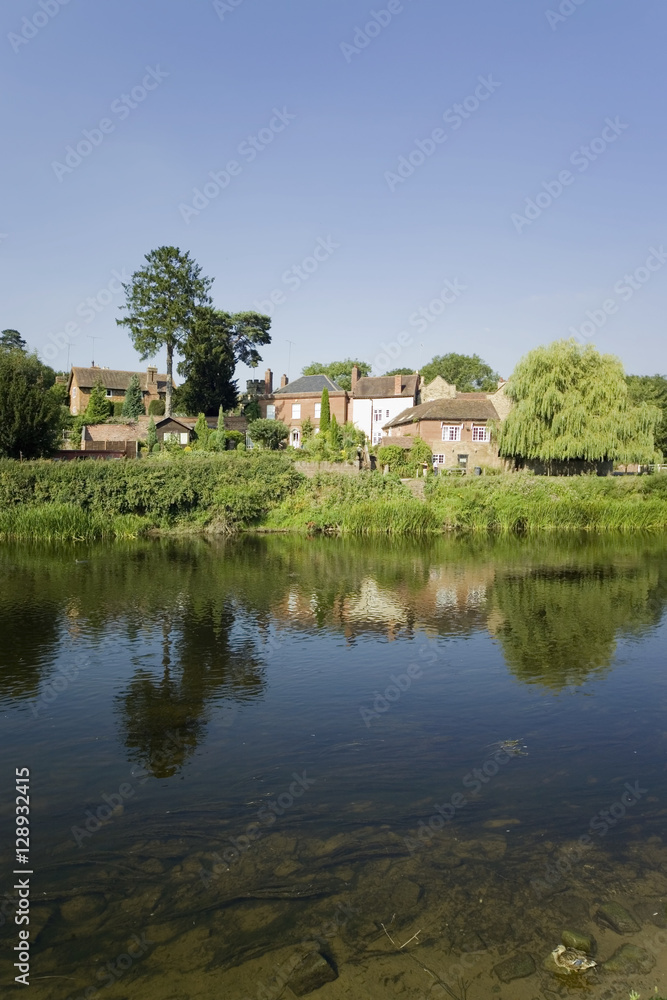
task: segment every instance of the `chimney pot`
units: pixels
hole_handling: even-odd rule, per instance
[[[155,384],[157,372],[157,368],[153,366],[148,366],[147,371],[147,380],[150,385]]]
[[[265,391],[266,395],[271,395],[273,391],[273,374],[270,368],[265,371]]]
[[[281,375],[281,388],[288,386],[289,380],[286,374]]]
[[[402,391],[402,382],[403,376],[399,374],[394,376],[394,395],[400,395]]]
[[[351,372],[351,388],[354,393],[357,382],[359,378],[359,371],[358,366],[354,365]]]

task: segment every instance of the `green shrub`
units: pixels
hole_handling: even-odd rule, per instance
[[[154,399],[150,401],[148,408],[148,416],[164,416],[166,407],[165,405],[165,401],[161,399]]]
[[[230,450],[234,450],[241,444],[245,445],[245,434],[242,432],[234,430],[226,431],[226,442]]]
[[[112,406],[113,410],[112,416],[116,418],[123,416],[123,402],[113,402]]]

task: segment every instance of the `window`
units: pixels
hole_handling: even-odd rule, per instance
[[[373,410],[374,418],[374,422],[381,422],[383,418],[382,415],[382,410]]]
[[[107,388],[106,391],[106,396],[109,397],[110,397],[114,394],[112,389]]]
[[[372,440],[374,445],[376,444],[380,444],[382,440],[382,430],[377,430],[373,432],[373,438]]]
[[[165,443],[177,442],[179,436],[177,432],[164,432],[163,439]]]
[[[488,427],[485,425],[477,425],[473,424],[472,431],[472,441],[486,442],[490,441],[490,433]]]
[[[275,420],[276,418],[276,411],[275,404],[268,404],[266,408],[266,419]]]
[[[301,404],[292,404],[292,419],[301,419]]]
[[[433,464],[441,465],[445,465],[445,456],[441,454],[435,454],[432,456]]]
[[[390,411],[387,409],[385,413],[386,418],[389,418],[390,414]]]
[[[183,445],[187,445],[189,442],[189,433],[187,432],[184,432],[180,433],[180,443]]]
[[[315,403],[314,406],[314,415],[315,419],[319,419],[321,416],[321,403]]]
[[[71,393],[71,394],[74,398],[77,394],[78,390],[77,386],[72,386]]]
[[[462,425],[452,425],[442,424],[442,441],[459,441],[461,438],[461,433]]]

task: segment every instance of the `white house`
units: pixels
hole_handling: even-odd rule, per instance
[[[376,377],[359,377],[359,372],[356,366],[352,370],[351,394],[352,398],[352,423],[360,430],[364,431],[371,444],[380,444],[383,434],[383,426],[408,408],[413,406],[418,402],[419,382],[419,375],[392,375]]]

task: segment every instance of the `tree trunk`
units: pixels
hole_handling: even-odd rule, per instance
[[[172,412],[173,372],[173,346],[169,341],[167,344],[167,361],[166,365],[167,371],[166,397],[165,404],[165,416],[171,416]]]

